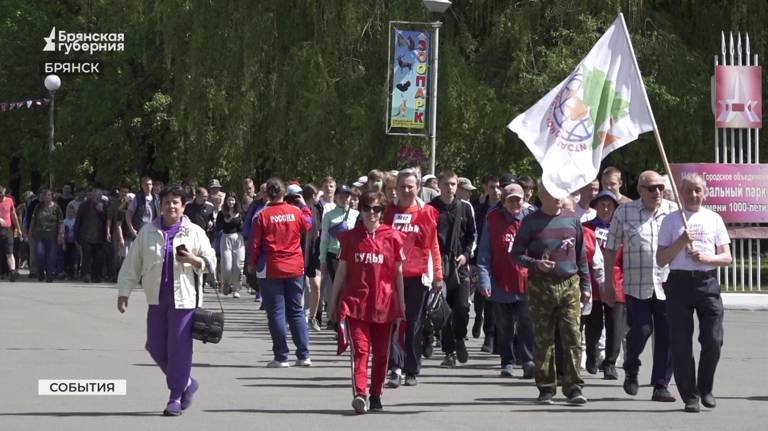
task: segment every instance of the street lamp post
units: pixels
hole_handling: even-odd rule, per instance
[[[437,94],[439,34],[439,30],[442,24],[440,20],[441,16],[451,5],[451,0],[423,0],[424,5],[432,15],[431,20],[431,24],[433,31],[433,39],[432,58],[430,74],[430,81],[431,85],[429,110],[430,110],[429,126],[430,144],[431,148],[430,153],[430,173],[435,175],[436,165],[436,147],[437,125]]]
[[[49,134],[48,157],[49,181],[49,187],[52,191],[54,184],[53,167],[53,154],[55,145],[54,140],[55,133],[54,126],[54,118],[55,96],[56,91],[60,88],[61,84],[60,78],[56,74],[52,74],[45,77],[44,84],[45,88],[49,91],[50,100],[49,117]]]

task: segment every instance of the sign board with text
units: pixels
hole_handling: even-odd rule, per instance
[[[704,203],[706,207],[718,213],[726,223],[763,223],[768,222],[768,164],[734,164],[712,163],[687,163],[685,164],[671,164],[670,168],[678,187],[682,187],[682,179],[686,174],[695,173],[701,174],[707,183],[708,195]],[[679,189],[682,201],[684,201],[683,190]]]

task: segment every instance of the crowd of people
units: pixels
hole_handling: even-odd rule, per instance
[[[0,237],[10,281],[17,280],[17,268],[28,265],[31,276],[50,282],[61,276],[85,281],[118,280],[118,308],[124,313],[131,290],[142,285],[149,305],[147,350],[166,374],[170,397],[164,413],[175,416],[187,408],[200,385],[191,375],[190,311],[202,303],[197,277],[207,271],[205,261],[217,272],[215,290],[238,299],[245,288],[267,313],[274,356],[267,368],[290,368],[287,330],[296,348],[294,366],[312,367],[310,331],[332,330],[338,332],[339,352],[350,349],[353,368],[353,409],[358,413],[381,410],[383,389],[417,385],[423,357],[431,357],[438,346],[442,352],[441,367],[456,367],[468,362],[467,337],[484,337],[482,350],[499,356],[499,375],[511,378],[520,367],[520,378],[534,380],[540,404],[552,404],[558,385],[569,404],[587,404],[581,372],[583,354],[586,372],[618,380],[617,362],[623,347],[624,392],[638,395],[640,357],[651,334],[654,338],[651,400],[662,402],[676,401],[668,387],[673,373],[686,411],[699,412],[699,403],[714,409],[713,382],[723,338],[723,309],[714,268],[730,263],[729,238],[720,217],[702,206],[707,190],[703,177],[691,175],[680,183],[682,209],[666,198],[668,181],[653,170],[640,174],[635,201],[622,194],[622,172],[610,166],[596,179],[568,198],[557,199],[532,178],[510,174],[484,176],[479,193],[471,180],[448,170],[422,177],[418,168],[387,172],[373,170],[346,186],[327,176],[315,184],[271,178],[258,187],[250,177],[242,180],[242,192],[225,191],[215,178],[204,187],[190,182],[165,188],[148,177],[141,177],[141,189],[134,194],[122,187],[107,196],[98,187],[79,195],[66,186],[57,197],[49,189],[24,196],[18,208],[0,186]],[[702,347],[697,380],[692,350],[693,309],[699,314]]]

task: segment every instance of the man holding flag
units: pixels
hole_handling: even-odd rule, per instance
[[[587,184],[597,176],[601,162],[609,153],[635,140],[642,132],[653,131],[665,166],[670,171],[623,16],[619,15],[571,74],[527,111],[517,117],[508,125],[525,143],[542,167],[542,185],[554,199],[564,198]],[[660,200],[663,185],[658,186],[659,175],[650,171],[641,175],[639,189],[646,198],[626,205],[647,209],[647,214],[635,211],[639,224],[648,221],[647,235],[640,235],[637,230],[620,230],[623,225],[630,229],[632,225],[612,222],[606,259],[606,290],[611,292],[612,253],[623,241],[631,254],[633,244],[637,244],[639,265],[634,270],[640,274],[636,288],[644,294],[637,298],[642,305],[632,319],[629,301],[627,305],[630,325],[635,322],[628,338],[627,378],[623,387],[628,394],[636,395],[638,386],[637,377],[639,362],[635,360],[647,340],[652,313],[656,324],[657,351],[654,367],[654,401],[675,401],[667,389],[670,373],[666,340],[666,316],[663,310],[663,291],[660,292],[665,268],[656,267],[654,259],[658,227],[662,217],[675,209],[672,202]],[[633,284],[630,277],[625,276],[625,291]],[[655,308],[646,306],[648,301],[654,301]],[[614,221],[626,212],[618,211]],[[625,256],[624,269],[627,275],[627,260]]]

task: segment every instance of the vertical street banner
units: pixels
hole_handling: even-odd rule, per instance
[[[715,122],[717,128],[761,128],[762,124],[761,87],[761,66],[737,66],[717,65],[715,69]]]
[[[391,134],[419,135],[426,136],[427,132],[428,90],[430,61],[430,33],[426,30],[410,30],[390,26],[390,52],[389,73],[390,79],[388,85],[387,122],[386,133]]]

